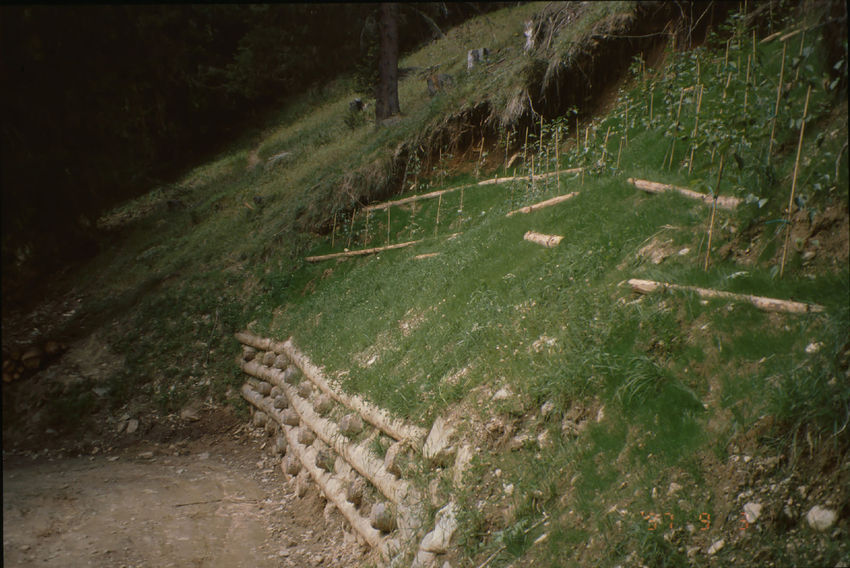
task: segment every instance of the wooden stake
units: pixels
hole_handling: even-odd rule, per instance
[[[588,147],[589,133],[590,127],[588,127],[590,126],[586,127],[585,144],[585,151]]]
[[[394,244],[385,246],[331,254],[305,257],[305,261],[310,262],[317,262],[337,258],[344,258],[363,255],[372,254],[388,250],[393,250],[410,246],[420,243],[422,239],[418,240]]]
[[[653,120],[653,107],[654,91],[651,91],[650,96],[649,116],[650,124],[650,126]]]
[[[780,271],[780,278],[783,275],[791,229],[791,217],[794,200],[798,170],[805,127],[805,122],[811,89],[811,85],[808,86],[800,132],[792,182],[791,194],[790,194],[787,218],[785,240],[783,248]]]
[[[540,131],[539,148],[539,152],[542,156],[542,146],[544,131],[544,122],[543,117],[541,114],[540,121]]]
[[[368,208],[366,212],[365,230],[364,245],[370,244],[369,243],[369,225],[370,211]]]
[[[442,194],[441,194],[438,199],[438,205],[436,215],[436,219],[435,230],[434,234],[437,235],[438,228],[439,226],[439,222],[440,210],[442,198]]]
[[[799,52],[798,57],[802,58],[804,48],[805,40],[805,29],[802,30],[800,48]],[[800,68],[802,65],[802,59],[796,69],[794,82],[796,83],[798,81]]]
[[[463,209],[464,191],[464,190],[465,189],[461,189],[460,198],[459,212],[462,216]]]
[[[743,107],[744,112],[746,112],[748,101],[749,79],[751,62],[752,58],[748,55],[745,84],[745,97]]]
[[[390,229],[391,225],[390,212],[391,207],[387,207],[387,244],[391,243],[390,242]]]
[[[695,121],[694,130],[692,136],[691,152],[690,153],[688,174],[690,175],[692,170],[693,162],[694,158],[695,146],[696,137],[698,132],[698,127],[699,115],[701,107],[701,102],[703,91],[703,87],[704,86],[700,85],[700,89],[697,98],[697,108],[695,117]]]
[[[628,132],[629,128],[628,113],[629,107],[628,102],[625,111],[625,127],[624,132],[625,144],[628,145]]]
[[[580,148],[580,137],[579,122],[577,114],[576,115],[575,119],[576,121],[576,125],[575,129],[576,135],[576,152],[577,154]]]
[[[505,150],[505,160],[504,171],[506,177],[507,175],[508,159],[509,151],[510,135],[510,131],[507,131],[506,137]]]
[[[334,248],[335,240],[335,232],[337,215],[335,212],[333,217],[332,236],[332,248]]]
[[[678,128],[680,124],[680,117],[683,99],[684,91],[683,89],[680,93],[680,100],[678,106],[677,115],[676,126],[671,146],[669,166],[668,164],[668,170],[672,169],[672,164],[674,160],[675,145],[678,131]]]
[[[607,154],[607,147],[610,131],[610,125],[606,128],[606,133],[605,138],[603,144],[603,151],[601,160],[603,164],[604,164]]]
[[[558,189],[560,185],[559,178],[560,165],[559,162],[559,132],[560,128],[557,128],[555,134],[556,139],[555,140],[555,152],[556,162],[555,166],[556,170],[556,186]]]
[[[728,65],[728,59],[729,49],[731,41],[731,37],[727,42],[726,47],[724,59],[724,69],[725,71]]]
[[[619,169],[621,153],[622,151],[624,141],[624,137],[620,137],[618,153],[616,165],[616,169]]]
[[[527,149],[528,131],[528,127],[526,127],[525,134],[525,138],[523,150],[523,164],[527,163],[526,162],[527,156]]]
[[[777,87],[777,92],[774,115],[769,144],[767,159],[769,161],[771,156],[776,124],[777,120],[783,82],[784,65],[787,43],[783,43],[783,48],[781,66],[778,86]]]
[[[724,166],[724,155],[721,155],[720,159],[719,170],[716,187],[715,187],[712,211],[708,233],[708,242],[704,270],[708,270],[709,263],[714,221],[717,208],[717,200],[719,192],[719,188]]]
[[[345,248],[349,248],[351,247],[351,243],[353,232],[353,226],[356,215],[356,208],[352,213],[352,217],[351,217],[349,234],[347,242],[347,247]]]

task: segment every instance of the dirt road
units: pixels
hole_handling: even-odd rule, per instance
[[[325,511],[325,505],[313,486],[301,499],[295,495],[293,480],[287,482],[271,458],[263,458],[259,445],[245,444],[245,440],[223,443],[218,437],[215,444],[203,439],[183,444],[139,444],[101,455],[57,459],[3,454],[3,554],[5,567],[48,566],[205,567],[358,566],[366,560],[353,537],[345,533],[343,520],[336,510]]]

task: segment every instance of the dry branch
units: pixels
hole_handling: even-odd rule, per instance
[[[550,248],[557,246],[564,237],[556,235],[548,235],[539,233],[532,231],[527,231],[524,236],[524,240],[526,240]]]
[[[740,294],[691,286],[637,279],[629,279],[628,283],[633,291],[645,294],[651,293],[660,289],[680,290],[694,292],[704,298],[721,298],[750,303],[762,310],[774,312],[803,313],[820,312],[824,311],[824,307],[817,304],[811,304],[752,295]]]
[[[689,198],[699,200],[708,205],[713,205],[714,199],[712,196],[691,190],[687,188],[644,180],[632,178],[628,178],[628,182],[632,184],[637,188],[650,193],[663,193],[667,191],[675,191]],[[717,196],[717,206],[729,210],[734,210],[739,204],[741,200],[737,198],[729,196]]]
[[[505,216],[509,217],[519,213],[529,213],[544,208],[555,205],[568,200],[577,195],[578,195],[578,192],[572,192],[568,194],[559,196],[528,206],[510,212]]]
[[[422,239],[417,240],[366,249],[337,253],[333,253],[325,255],[313,256],[306,257],[305,260],[309,262],[317,262],[337,258],[357,256],[378,253],[384,251],[408,247],[422,242],[424,240]]]

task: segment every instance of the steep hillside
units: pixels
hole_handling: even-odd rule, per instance
[[[230,404],[248,414],[238,391],[244,381],[235,331],[294,342],[348,395],[357,395],[425,433],[443,422],[454,428],[451,458],[435,465],[415,446],[401,473],[422,496],[428,526],[448,501],[457,507],[457,531],[433,560],[456,566],[844,565],[850,561],[850,433],[850,347],[846,10],[839,4],[733,6],[617,3],[522,4],[471,20],[400,63],[411,70],[398,86],[403,114],[393,124],[375,127],[367,116],[348,109],[354,90],[344,77],[321,96],[284,109],[262,137],[101,219],[116,234],[116,246],[70,279],[71,291],[14,324],[60,342],[87,332],[55,365],[34,374],[15,362],[23,377],[4,387],[4,448],[68,447],[67,436],[89,429],[80,446],[99,440],[117,444],[113,416],[142,416],[149,427],[189,408]],[[392,440],[379,433],[359,440],[375,459],[386,459]],[[488,58],[467,70],[467,51],[486,46]],[[443,73],[440,90],[429,97],[425,79]],[[397,561],[411,561],[413,549],[400,551]]]

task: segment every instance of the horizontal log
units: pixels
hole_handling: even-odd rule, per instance
[[[551,248],[557,246],[564,237],[556,235],[548,235],[539,233],[532,231],[527,231],[524,236],[525,240]]]
[[[762,310],[773,312],[804,313],[822,312],[825,308],[819,305],[752,295],[740,294],[691,286],[637,279],[629,279],[628,283],[633,291],[646,294],[665,289],[696,292],[700,297],[712,299],[719,298],[750,303]]]
[[[345,485],[333,475],[320,469],[316,464],[316,449],[312,447],[305,447],[297,441],[297,428],[285,425],[280,421],[282,428],[287,439],[288,447],[295,453],[302,465],[321,489],[324,494],[337,508],[357,533],[373,548],[385,553],[384,540],[380,532],[372,527],[368,519],[362,517],[354,506],[346,498]],[[277,411],[269,406],[260,394],[254,391],[248,385],[244,385],[242,389],[243,397],[256,407],[279,419]]]
[[[262,366],[252,362],[242,364],[243,371],[249,374],[275,384],[285,392],[291,406],[299,415],[303,423],[356,470],[367,479],[387,498],[394,503],[399,504],[409,495],[411,489],[408,484],[387,472],[383,461],[376,458],[364,447],[349,442],[336,424],[322,417],[315,412],[309,402],[297,396],[294,388],[283,381],[279,370]]]
[[[434,253],[426,253],[417,255],[413,257],[414,259],[419,260],[423,259],[432,258],[440,255],[442,253],[436,252],[432,252]]]
[[[304,375],[329,396],[341,404],[357,412],[368,422],[396,440],[406,440],[412,447],[421,448],[427,433],[424,429],[406,423],[402,420],[391,416],[388,412],[355,395],[350,395],[330,386],[329,382],[319,367],[314,364],[307,355],[298,350],[291,337],[283,345],[284,351],[289,358],[300,368]]]
[[[345,252],[314,256],[309,256],[305,258],[306,261],[311,262],[317,262],[330,259],[348,257],[373,254],[385,251],[408,247],[423,242],[423,239],[422,239],[378,247]]]
[[[628,178],[628,182],[632,184],[637,188],[650,193],[663,193],[669,191],[674,191],[689,198],[699,200],[708,205],[712,205],[715,199],[713,196],[694,191],[687,188],[645,180],[632,178]],[[718,207],[729,210],[733,210],[740,204],[741,200],[737,198],[729,196],[717,196],[716,198]]]
[[[568,194],[559,196],[509,212],[506,216],[509,217],[519,213],[528,213],[564,202],[578,195],[578,192],[573,192]]]

